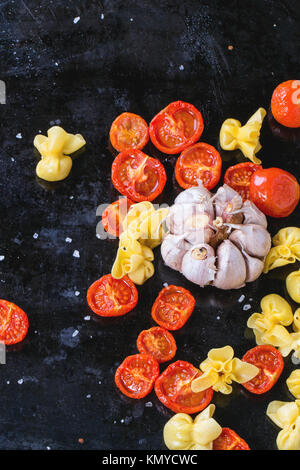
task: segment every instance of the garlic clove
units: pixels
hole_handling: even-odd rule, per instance
[[[215,265],[215,256],[214,249],[207,244],[203,243],[198,245],[192,246],[187,253],[183,256],[181,270],[182,274],[189,280],[201,286],[202,287],[209,284],[214,280],[216,268]]]
[[[189,243],[185,241],[184,236],[179,236],[168,234],[164,239],[161,245],[161,254],[164,261],[166,265],[175,270],[180,271],[183,257],[190,247]]]
[[[256,280],[261,274],[263,271],[264,266],[264,262],[261,260],[257,258],[251,256],[244,250],[242,250],[242,254],[243,254],[246,265],[246,282],[252,282]]]
[[[209,190],[205,188],[200,180],[198,180],[198,186],[194,186],[186,190],[181,192],[176,198],[174,202],[175,204],[198,203],[204,203],[210,200],[212,196],[212,195]]]
[[[229,240],[224,240],[219,246],[217,250],[217,270],[213,285],[221,289],[236,289],[241,287],[245,284],[246,276],[246,265],[243,257],[239,249]]]
[[[244,224],[253,224],[260,225],[266,229],[268,224],[266,216],[258,208],[252,201],[248,200],[247,199],[244,203],[243,208],[244,220]]]
[[[238,228],[232,232],[229,238],[235,245],[241,249],[243,249],[251,256],[259,258],[263,258],[267,255],[271,248],[271,237],[269,233],[265,228],[260,225],[252,224],[246,225],[237,225],[232,228]]]

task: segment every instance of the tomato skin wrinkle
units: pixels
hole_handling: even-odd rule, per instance
[[[111,274],[107,274],[96,281],[89,287],[87,294],[87,301],[89,306],[94,313],[103,317],[113,317],[125,315],[135,307],[138,301],[138,292],[133,282],[126,276],[121,279],[114,279]]]
[[[192,104],[181,101],[177,101],[171,103],[153,118],[149,126],[150,138],[154,146],[158,148],[162,152],[168,154],[174,154],[179,153],[187,147],[199,140],[203,131],[204,127],[202,115],[199,110],[192,105]]]
[[[244,201],[249,199],[250,183],[252,175],[257,171],[262,170],[262,166],[251,162],[246,162],[238,164],[229,167],[226,171],[224,177],[224,183],[231,187],[240,194]]]
[[[144,119],[140,116],[132,113],[125,112],[118,116],[113,122],[110,131],[110,140],[112,145],[117,151],[121,152],[128,149],[141,149],[145,147],[148,142],[149,138],[149,131],[148,126]]]
[[[220,180],[222,165],[222,160],[218,151],[212,146],[204,142],[200,142],[188,147],[182,152],[177,160],[175,167],[175,176],[178,183],[182,188],[187,189],[194,186],[197,186],[197,180],[201,180],[203,185],[209,190],[214,188]]]
[[[259,374],[250,381],[242,384],[249,392],[256,394],[263,394],[270,390],[277,382],[284,368],[284,362],[281,354],[275,347],[268,345],[260,345],[249,350],[244,356],[242,360],[254,365],[260,369]]]
[[[213,450],[250,450],[250,448],[246,441],[239,436],[236,432],[229,428],[222,428],[222,432],[218,438],[214,441],[213,442]]]
[[[193,312],[195,305],[195,299],[188,290],[178,286],[170,285],[161,290],[153,304],[151,314],[154,321],[162,327],[168,330],[178,330],[185,324]]]
[[[135,149],[122,152],[116,157],[112,165],[111,176],[114,187],[123,195],[136,202],[147,201],[151,201],[160,195],[164,188],[167,178],[165,170],[160,161],[147,155],[139,150],[133,150]]]
[[[11,345],[16,344],[24,340],[27,334],[29,326],[28,318],[25,312],[19,307],[13,303],[2,299],[0,299],[0,341],[7,345]]]
[[[169,365],[156,381],[155,384],[155,392],[159,400],[167,407],[176,413],[185,413],[190,414],[197,413],[206,408],[212,399],[213,395],[213,390],[210,388],[202,392],[196,393],[192,392],[191,388],[191,384],[194,379],[200,376],[203,373],[188,362],[179,360]]]
[[[175,340],[172,334],[167,330],[163,328],[159,327],[153,327],[148,330],[143,330],[139,335],[137,339],[137,347],[140,353],[146,353],[151,355],[160,363],[166,362],[170,360],[175,356],[177,348]]]
[[[137,399],[143,398],[151,392],[155,381],[159,375],[159,367],[158,363],[151,355],[142,353],[144,354],[138,354],[126,357],[117,369],[115,375],[115,383],[116,385],[122,393],[130,398]]]
[[[300,196],[300,187],[295,177],[290,173],[279,168],[269,168],[256,171],[252,176],[250,183],[250,200],[265,214],[276,218],[286,217],[292,213],[298,204]]]

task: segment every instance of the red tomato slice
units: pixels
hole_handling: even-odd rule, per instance
[[[115,375],[115,382],[117,386],[123,394],[131,398],[138,399],[143,398],[151,392],[155,381],[159,375],[159,366],[157,361],[151,356],[147,354],[135,354],[137,355],[128,356],[118,368]]]
[[[182,188],[187,189],[193,186],[197,186],[197,180],[201,180],[204,186],[208,189],[214,188],[219,181],[221,176],[222,160],[218,151],[212,146],[206,143],[201,142],[185,149],[181,154],[176,163],[175,170],[175,176],[178,183]]]
[[[250,450],[250,449],[247,443],[237,434],[232,430],[229,428],[224,428],[223,427],[222,432],[218,438],[214,441],[213,442],[213,450]]]
[[[271,107],[272,113],[274,117],[278,122],[284,126],[292,128],[300,128],[300,80],[289,80],[282,83],[276,87],[273,93],[271,103]]]
[[[212,387],[204,391],[197,393],[192,392],[191,387],[191,382],[201,375],[202,373],[190,363],[185,361],[176,361],[167,367],[164,372],[160,375],[155,384],[155,392],[160,401],[167,407],[176,413],[186,413],[190,414],[197,413],[206,408],[212,399],[213,393]]]
[[[21,342],[26,336],[28,331],[29,325],[28,318],[25,312],[16,305],[11,302],[4,300],[0,299],[0,341],[7,345],[15,344]]]
[[[195,300],[190,292],[182,287],[171,285],[161,290],[153,305],[151,314],[154,321],[162,327],[168,330],[178,330],[184,325],[193,312],[195,304]]]
[[[119,237],[122,232],[123,232],[123,228],[122,224],[124,219],[128,212],[129,208],[134,202],[127,198],[121,198],[109,205],[104,211],[102,215],[102,223],[105,230],[109,233],[114,236]]]
[[[147,143],[149,139],[149,133],[148,126],[144,119],[140,116],[132,113],[125,112],[118,116],[113,122],[110,131],[110,140],[112,145],[117,151],[121,152],[125,150],[132,149],[140,149],[144,148]]]
[[[187,147],[198,141],[203,131],[204,127],[202,115],[193,105],[182,101],[177,101],[171,103],[164,109],[157,114],[152,120],[149,126],[150,138],[152,142],[162,153],[173,154],[179,153]]]
[[[139,335],[137,339],[137,347],[140,353],[146,353],[151,355],[160,363],[166,362],[170,360],[175,356],[177,348],[175,340],[172,334],[167,330],[163,328],[159,327],[153,327],[147,330],[143,330]]]
[[[254,163],[248,162],[237,164],[230,167],[226,171],[224,177],[224,183],[231,187],[240,194],[244,201],[249,199],[249,195],[250,181],[252,176],[257,170],[261,170],[262,166]]]
[[[120,153],[114,160],[111,173],[112,181],[115,188],[122,194],[137,202],[154,200],[163,190],[167,179],[165,170],[160,161],[149,156],[139,150],[130,150]]]
[[[256,171],[251,177],[250,186],[250,198],[261,211],[267,215],[274,217],[286,217],[292,213],[298,204],[300,195],[299,185],[295,177],[290,173],[284,170],[277,168],[270,168]]]
[[[111,274],[108,274],[93,283],[89,288],[87,294],[87,301],[89,306],[95,314],[104,317],[122,316],[132,310],[136,306],[138,299],[138,292],[133,282],[126,276],[121,279],[114,279]]]
[[[247,390],[255,394],[263,394],[272,388],[278,380],[283,370],[284,362],[281,354],[275,347],[268,345],[262,345],[250,349],[244,356],[242,360],[254,365],[260,369],[259,374],[250,381],[242,384]]]

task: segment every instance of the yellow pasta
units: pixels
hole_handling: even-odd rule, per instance
[[[212,404],[207,407],[207,408],[197,415],[194,421],[189,415],[183,413],[179,413],[173,416],[166,424],[164,428],[164,442],[168,449],[173,450],[212,450],[213,446],[213,441],[221,434],[222,430],[221,426],[212,418],[216,407]]]
[[[34,145],[41,154],[41,159],[37,165],[36,172],[39,177],[47,181],[59,181],[65,179],[70,173],[72,166],[72,159],[68,156],[78,150],[85,145],[86,141],[80,134],[73,135],[68,133],[62,128],[58,126],[52,126],[47,132],[48,137],[40,134],[35,137],[34,141]]]
[[[276,425],[282,429],[278,434],[276,442],[279,450],[300,450],[300,400],[296,400],[295,402],[288,402],[274,401],[269,404],[266,413],[267,415]]]
[[[293,328],[295,332],[299,332],[300,330],[300,308],[299,308],[295,311],[294,315]]]
[[[287,290],[290,296],[295,302],[300,303],[300,269],[297,271],[292,272],[287,276],[286,280],[286,284]]]
[[[272,240],[274,247],[270,251],[267,256],[265,261],[264,272],[266,273],[272,269],[286,265],[300,260],[300,228],[296,227],[287,227],[282,229],[274,236]]]
[[[261,160],[256,157],[256,153],[261,149],[261,145],[259,139],[263,120],[266,115],[266,110],[263,108],[259,108],[247,122],[243,127],[237,119],[226,119],[223,124],[220,131],[220,144],[223,150],[231,150],[240,149],[246,158],[250,159],[252,162],[260,164]]]
[[[216,391],[226,394],[230,394],[232,391],[231,383],[234,381],[240,383],[244,383],[254,378],[259,373],[259,369],[254,365],[244,362],[237,358],[234,358],[234,352],[231,346],[226,346],[222,348],[211,349],[208,354],[207,359],[200,364],[200,368],[203,373],[202,375],[194,380],[191,385],[192,391],[196,393],[211,387]]]
[[[163,226],[163,221],[167,216],[169,209],[163,208],[156,211],[151,202],[145,201],[131,206],[123,222],[123,226],[124,230],[120,236],[119,243],[119,248],[117,254],[116,259],[112,268],[112,276],[119,279],[127,274],[132,281],[136,284],[141,285],[154,274],[154,267],[152,263],[154,257],[152,249],[159,245],[162,241],[164,233]]]
[[[286,382],[289,390],[290,392],[295,398],[300,399],[300,369],[295,369],[290,375]]]

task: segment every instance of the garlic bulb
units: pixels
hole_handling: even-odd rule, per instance
[[[207,244],[203,243],[203,244],[196,245],[189,249],[189,250],[184,256],[182,262],[181,271],[184,276],[189,280],[201,286],[202,287],[214,280],[216,268],[215,267],[215,260],[214,251],[212,247]]]
[[[265,215],[250,201],[243,201],[239,194],[227,185],[220,187],[214,196],[200,183],[197,187],[193,187],[184,191],[175,199],[175,204],[171,207],[167,222],[169,233],[161,247],[162,256],[166,264],[172,268],[181,272],[189,280],[201,286],[210,284],[222,289],[234,289],[239,288],[247,282],[252,282],[258,278],[263,270],[263,261],[271,247],[271,237],[266,229],[267,223]]]

